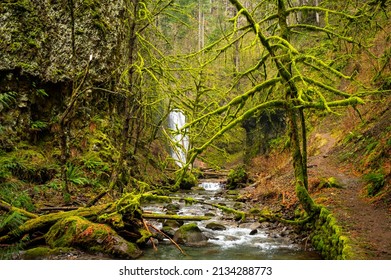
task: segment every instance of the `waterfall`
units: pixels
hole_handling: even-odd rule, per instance
[[[189,145],[189,139],[187,135],[181,129],[185,126],[186,122],[186,118],[184,114],[179,110],[175,109],[169,113],[168,120],[168,126],[171,131],[172,138],[173,144],[171,148],[171,156],[175,161],[178,166],[183,167],[186,162],[186,158]]]

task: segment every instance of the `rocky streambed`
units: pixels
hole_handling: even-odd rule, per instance
[[[290,227],[277,222],[271,223],[248,219],[244,222],[233,215],[225,213],[220,209],[210,205],[215,204],[235,208],[239,205],[224,189],[224,185],[217,181],[202,181],[198,188],[176,194],[184,198],[192,198],[205,203],[188,205],[182,200],[168,204],[152,203],[143,207],[143,211],[150,211],[156,213],[165,213],[192,216],[209,216],[210,220],[194,222],[166,220],[150,221],[155,227],[161,229],[163,233],[169,236],[180,245],[186,255],[180,252],[169,239],[163,236],[160,240],[155,242],[159,243],[158,249],[144,248],[144,253],[141,259],[321,259],[319,255],[306,245],[305,237]],[[249,207],[244,204],[240,207]]]

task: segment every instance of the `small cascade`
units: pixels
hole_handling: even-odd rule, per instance
[[[183,167],[186,162],[186,158],[189,145],[189,138],[181,129],[185,126],[186,122],[186,118],[184,114],[179,110],[175,109],[176,110],[171,111],[168,117],[168,126],[172,132],[172,136],[173,144],[171,148],[171,157],[174,159],[178,166]]]
[[[208,191],[216,191],[221,189],[222,188],[222,184],[219,182],[211,182],[207,181],[205,182],[201,182],[199,185],[199,186]]]

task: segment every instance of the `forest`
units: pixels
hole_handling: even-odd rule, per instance
[[[387,0],[102,0],[4,0],[0,5],[0,259],[229,259],[239,257],[245,259],[391,259],[391,113],[390,109],[391,73],[391,1]]]

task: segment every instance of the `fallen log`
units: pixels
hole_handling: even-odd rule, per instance
[[[32,218],[36,218],[39,216],[37,215],[20,208],[15,207],[2,200],[0,200],[0,209],[4,210],[8,212],[17,212],[25,216],[25,217]]]
[[[0,243],[11,243],[18,240],[22,236],[26,234],[31,233],[38,231],[42,229],[48,229],[59,220],[69,217],[74,216],[85,217],[92,221],[96,221],[97,217],[105,212],[105,210],[109,208],[110,205],[105,204],[88,208],[80,208],[76,210],[65,212],[60,212],[39,216],[32,218],[21,225],[17,228],[0,237]]]

